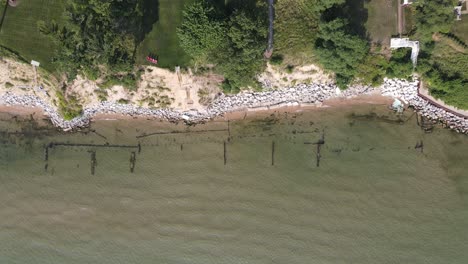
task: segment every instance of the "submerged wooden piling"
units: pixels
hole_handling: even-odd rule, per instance
[[[60,146],[67,147],[91,147],[96,148],[94,147],[105,148],[125,148],[123,149],[129,148],[133,148],[137,149],[140,147],[137,145],[123,145],[105,144],[90,144],[70,143],[60,143],[52,142],[48,144],[49,149],[50,148],[52,148]]]
[[[226,142],[225,140],[223,145],[224,147],[224,165],[228,164],[227,163],[227,149]]]
[[[421,119],[420,126],[422,130],[426,133],[431,133],[434,127],[434,125],[432,121],[426,117],[422,115],[421,114]]]
[[[133,173],[134,173],[135,166],[136,160],[136,152],[132,151],[134,152],[131,152],[130,163],[130,172]]]
[[[49,152],[49,146],[45,146],[44,149],[44,161],[47,162],[48,162]]]
[[[274,166],[275,161],[274,157],[275,159],[275,141],[272,141],[271,152],[271,165]]]
[[[44,159],[45,163],[44,168],[47,173],[48,167],[49,151],[50,144],[49,144],[45,146],[44,149]]]
[[[415,149],[419,149],[421,153],[423,153],[424,147],[423,141],[421,139],[421,141],[416,143],[415,148]]]
[[[230,139],[231,135],[230,124],[230,120],[227,121],[228,127],[228,136]]]
[[[320,165],[321,153],[320,155],[321,145],[323,144],[317,144],[316,160],[316,166],[319,167]]]
[[[91,171],[91,175],[95,175],[95,168],[97,165],[96,155],[96,151],[88,151],[90,154],[90,161],[91,161],[90,165]]]
[[[320,166],[321,154],[321,148],[325,143],[325,134],[323,130],[321,137],[318,141],[314,143],[310,142],[304,142],[304,144],[312,144],[317,146],[316,153],[316,166],[318,167]]]

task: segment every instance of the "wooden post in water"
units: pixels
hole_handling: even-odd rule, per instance
[[[275,159],[275,141],[272,141],[272,144],[271,149],[272,147],[271,154],[271,165],[274,166],[275,161],[274,157]]]
[[[319,167],[320,165],[321,154],[320,153],[321,145],[323,145],[318,143],[317,145],[316,160],[316,166]]]
[[[95,173],[95,168],[97,165],[96,155],[96,151],[95,150],[93,151],[87,151],[90,153],[91,165],[91,175],[94,175]]]
[[[136,160],[136,152],[132,151],[134,152],[131,152],[130,163],[130,172],[133,173],[134,173],[135,166]]]
[[[320,165],[321,153],[320,153],[322,145],[326,144],[325,143],[325,134],[323,130],[321,138],[316,144],[317,144],[317,148],[316,161],[317,159],[316,166],[319,167]]]
[[[227,149],[226,142],[225,140],[223,145],[224,147],[224,165],[228,164],[227,163]]]
[[[304,144],[310,144],[317,145],[316,156],[316,166],[319,167],[321,158],[321,153],[320,153],[322,145],[326,144],[325,143],[325,135],[324,130],[321,137],[321,139],[314,143],[310,142],[304,142]]]
[[[415,146],[415,149],[419,149],[421,153],[423,153],[424,145],[422,140],[419,141],[421,142],[417,142]]]
[[[48,167],[49,151],[50,144],[49,144],[45,146],[44,149],[44,158],[45,164],[44,168],[47,173]]]
[[[228,125],[228,140],[229,142],[231,137],[230,124],[230,120],[227,121]]]

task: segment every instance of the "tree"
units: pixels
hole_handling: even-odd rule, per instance
[[[313,1],[309,0],[304,0],[304,4],[307,9],[312,11],[317,14],[320,14],[326,10],[332,8],[333,6],[340,5],[345,3],[345,0],[317,0]]]
[[[387,68],[389,63],[385,57],[381,55],[372,54],[368,54],[364,60],[359,66],[357,70],[356,76],[362,83],[367,85],[378,86],[383,83],[383,79],[386,75]]]
[[[386,72],[388,77],[395,78],[407,79],[411,78],[413,71],[413,64],[411,60],[411,48],[400,48],[392,51],[392,56],[387,67]]]
[[[227,9],[222,12],[215,9],[212,5],[205,2],[196,2],[187,8],[183,15],[183,21],[182,25],[178,30],[178,35],[182,47],[186,53],[190,55],[196,65],[211,63],[215,65],[218,72],[224,75],[225,79],[223,89],[227,92],[238,92],[242,87],[255,86],[255,76],[264,69],[265,65],[263,58],[263,53],[267,39],[267,17],[266,6],[261,5],[254,7],[244,8],[237,1],[233,9]]]
[[[357,36],[349,34],[346,29],[347,21],[343,19],[336,19],[329,22],[324,22],[320,25],[320,29],[317,40],[315,44],[315,53],[317,54],[319,62],[327,69],[336,72],[336,77],[337,85],[343,88],[354,78],[358,66],[364,59],[369,49],[367,41]]]
[[[193,59],[196,66],[200,65],[207,64],[210,56],[212,52],[222,45],[223,40],[225,39],[226,29],[224,21],[218,19],[218,15],[213,6],[209,6],[206,2],[197,2],[187,7],[183,14],[184,21],[177,31],[181,46],[188,55]]]
[[[233,92],[237,91],[242,87],[251,86],[255,85],[255,76],[263,70],[265,66],[263,58],[263,52],[267,37],[267,25],[265,17],[259,16],[255,16],[244,11],[235,10],[228,21],[226,40],[222,46],[222,50],[218,51],[215,59],[226,79],[226,82],[224,87],[227,92]]]
[[[128,71],[133,68],[137,37],[138,33],[136,29],[141,28],[142,19],[141,0],[70,0],[66,13],[68,20],[64,25],[57,25],[54,21],[46,23],[42,21],[38,22],[38,27],[41,32],[51,36],[60,43],[60,49],[54,59],[59,69],[68,75],[71,80],[80,71],[84,71],[88,72],[91,70],[97,71],[98,67],[105,66],[111,72]]]
[[[453,7],[452,1],[442,0],[417,0],[413,5],[415,13],[415,17],[416,25],[418,33],[423,37],[423,40],[430,40],[432,33],[439,32],[445,33],[449,32],[454,20]]]

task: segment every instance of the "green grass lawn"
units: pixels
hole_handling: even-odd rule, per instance
[[[398,14],[397,5],[397,1],[379,0],[371,0],[366,4],[368,11],[368,18],[366,24],[367,31],[372,42],[381,44],[385,46],[389,46],[391,36],[397,34],[398,29],[397,26]]]
[[[37,28],[37,21],[42,20],[49,21],[53,19],[59,23],[64,20],[63,13],[66,0],[24,0],[16,8],[8,7],[4,23],[0,33],[0,45],[4,46],[12,50],[29,61],[33,59],[39,61],[44,68],[50,71],[55,70],[51,60],[55,52],[58,47],[51,39],[41,34]],[[185,65],[189,63],[189,58],[180,47],[176,33],[176,28],[180,25],[182,17],[182,12],[184,5],[196,0],[159,0],[159,20],[154,24],[151,32],[147,34],[145,38],[140,44],[137,51],[137,64],[148,64],[145,58],[151,51],[159,56],[159,62],[158,66],[163,67],[171,68],[177,65]],[[0,11],[3,12],[3,5]]]
[[[137,64],[151,64],[146,61],[146,56],[150,53],[154,53],[159,57],[158,66],[166,68],[172,68],[177,65],[184,66],[188,64],[190,59],[180,46],[176,32],[177,27],[181,24],[182,18],[182,12],[185,5],[195,1],[193,0],[159,0],[159,20],[153,26],[152,30],[139,45],[136,58]]]
[[[318,25],[318,18],[312,16],[311,12],[308,12],[303,3],[303,0],[277,0],[275,7],[274,38],[274,54],[276,55],[280,54],[285,56],[285,64],[304,64],[312,62],[314,41],[316,36],[316,32]]]
[[[466,43],[464,44],[468,44],[468,15],[463,15],[461,21],[455,21],[455,24],[452,30],[452,33],[458,37],[460,39]]]
[[[44,36],[37,30],[37,20],[51,21],[53,19],[59,23],[63,20],[63,13],[65,0],[24,0],[16,7],[8,7],[3,26],[0,32],[0,45],[4,46],[14,51],[27,60],[36,60],[40,62],[42,67],[50,71],[54,70],[51,60],[57,47],[50,38]],[[4,6],[1,6],[1,13],[3,13]]]

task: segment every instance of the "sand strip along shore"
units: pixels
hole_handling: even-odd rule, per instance
[[[384,96],[389,96],[401,99],[404,103],[413,107],[424,116],[432,120],[442,122],[452,129],[460,133],[468,134],[468,119],[457,116],[433,105],[417,95],[418,80],[410,81],[395,79],[386,79],[381,87],[375,88],[367,86],[353,86],[344,91],[340,91],[334,84],[300,84],[293,87],[276,90],[260,92],[243,92],[239,94],[230,96],[226,95],[221,96],[205,109],[196,109],[182,112],[169,109],[148,109],[129,104],[122,104],[107,102],[101,102],[97,104],[85,106],[82,116],[69,120],[64,120],[58,112],[56,107],[51,105],[34,95],[16,95],[10,92],[0,95],[0,105],[31,107],[38,107],[44,110],[45,115],[49,117],[54,125],[66,131],[88,126],[91,118],[98,114],[116,114],[130,116],[146,116],[163,119],[170,121],[183,121],[189,123],[203,122],[235,111],[264,110],[288,106],[295,106],[315,104],[319,105],[326,100],[338,98],[352,98],[362,95],[379,93]]]

